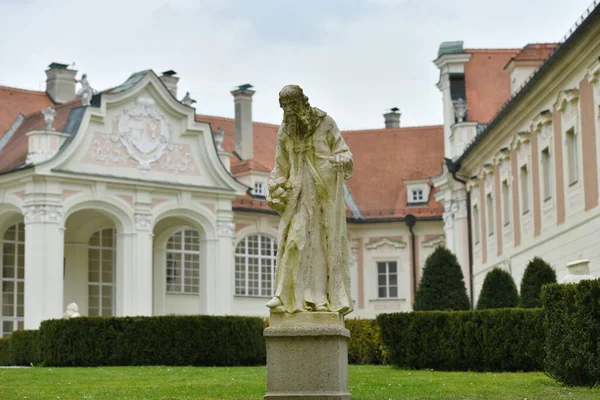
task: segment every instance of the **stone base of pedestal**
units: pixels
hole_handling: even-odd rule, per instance
[[[350,333],[344,326],[343,317],[337,313],[320,312],[288,314],[280,312],[271,312],[270,325],[264,332],[267,354],[267,393],[264,398],[268,400],[299,400],[303,399],[320,400],[350,400],[351,396],[348,390],[348,356],[347,343]]]

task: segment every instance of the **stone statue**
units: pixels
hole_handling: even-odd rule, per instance
[[[181,103],[187,106],[192,106],[193,103],[196,103],[196,101],[191,98],[190,95],[189,90],[181,101]]]
[[[213,138],[217,151],[221,152],[224,151],[222,144],[224,140],[225,132],[220,128],[218,128],[213,134]]]
[[[343,184],[353,173],[353,157],[333,119],[320,109],[311,107],[301,88],[296,85],[287,85],[279,92],[279,100],[284,116],[278,134],[275,164],[268,183],[267,199],[269,206],[280,214],[279,241],[274,298],[267,303],[267,307],[291,313],[303,311],[338,312],[344,315],[354,310],[350,294],[350,282],[348,262],[348,251]]]
[[[76,95],[81,99],[82,106],[90,106],[92,97],[94,93],[94,91],[91,87],[87,79],[87,74],[83,74],[81,80],[75,80],[76,83],[81,83],[82,87],[79,90]]]
[[[49,106],[46,109],[42,110],[42,114],[43,114],[46,125],[44,129],[49,131],[53,131],[56,129],[52,126],[56,115],[56,110]]]
[[[65,313],[63,314],[63,318],[68,319],[72,318],[79,317],[81,316],[78,311],[78,307],[76,303],[70,303],[67,307]]]

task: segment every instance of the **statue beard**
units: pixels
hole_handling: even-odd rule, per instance
[[[310,120],[308,111],[303,116],[299,116],[293,113],[284,113],[284,122],[290,134],[295,135],[302,137],[306,136],[309,130]]]

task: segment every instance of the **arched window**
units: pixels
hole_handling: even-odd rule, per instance
[[[115,232],[111,227],[97,231],[89,240],[88,253],[88,316],[103,316],[105,317],[114,315],[114,287],[116,250],[115,241]]]
[[[277,246],[276,240],[268,236],[262,235],[252,235],[246,237],[238,243],[235,253],[235,295],[254,296],[272,296],[276,264]]]
[[[9,227],[3,237],[2,278],[2,308],[0,332],[0,337],[4,336],[8,336],[15,330],[23,329],[24,319],[24,294],[25,238],[24,223],[19,223]]]
[[[167,243],[166,284],[167,293],[186,294],[198,294],[200,283],[200,246],[199,233],[195,230],[184,229],[177,232],[170,237]]]

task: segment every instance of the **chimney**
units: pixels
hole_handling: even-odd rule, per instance
[[[235,116],[235,151],[242,160],[253,159],[253,133],[252,110],[252,97],[255,92],[250,84],[244,84],[235,89],[230,93],[234,96]]]
[[[76,85],[75,78],[77,71],[68,68],[68,65],[54,62],[49,65],[49,69],[45,71],[47,76],[46,85],[46,92],[55,103],[61,104],[69,102],[75,99],[76,95]]]
[[[384,114],[385,123],[385,127],[386,129],[393,128],[400,128],[400,122],[401,114],[399,108],[395,107],[394,107],[390,109],[390,111]]]
[[[177,86],[179,79],[179,77],[174,76],[178,73],[172,70],[167,70],[169,71],[164,71],[160,77],[160,79],[175,98],[177,98]]]

